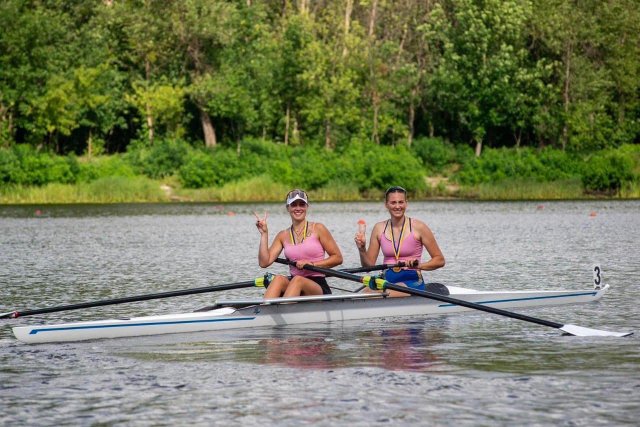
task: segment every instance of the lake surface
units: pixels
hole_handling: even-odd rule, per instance
[[[3,425],[271,425],[294,426],[305,425],[636,425],[640,416],[640,201],[585,201],[577,202],[411,202],[408,213],[430,224],[446,257],[447,267],[427,275],[427,280],[480,289],[589,289],[592,285],[591,265],[600,263],[613,290],[597,303],[521,310],[531,316],[600,329],[637,332],[630,338],[582,338],[563,336],[555,329],[484,313],[439,317],[415,317],[236,331],[56,344],[29,345],[16,342],[9,326],[189,311],[219,299],[260,297],[263,291],[253,288],[72,311],[0,321],[0,419]],[[0,312],[250,280],[267,272],[286,272],[281,264],[262,271],[257,264],[258,234],[253,213],[268,211],[271,234],[289,225],[289,218],[282,204],[170,204],[164,205],[0,206]],[[382,203],[320,203],[310,206],[309,219],[327,224],[343,251],[346,268],[359,265],[353,238],[360,217],[371,225],[387,216]],[[353,283],[330,279],[330,284],[347,289],[358,287]]]

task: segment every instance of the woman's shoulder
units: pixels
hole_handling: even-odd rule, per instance
[[[309,232],[312,233],[325,233],[325,232],[329,233],[329,231],[327,227],[322,223],[318,222],[309,222]]]
[[[374,228],[382,228],[386,227],[387,224],[389,220],[387,219],[379,221],[374,224]]]
[[[275,239],[277,239],[282,240],[288,237],[290,230],[289,228],[281,230],[276,234]]]
[[[411,218],[411,225],[413,229],[419,232],[430,231],[430,229],[427,224],[423,221],[415,218]]]

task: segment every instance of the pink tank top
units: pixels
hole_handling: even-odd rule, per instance
[[[388,221],[380,237],[380,245],[384,258],[384,264],[394,264],[398,261],[405,261],[415,259],[421,260],[423,249],[422,243],[415,238],[412,231],[411,219],[407,218],[409,223],[402,234],[402,236],[394,236],[396,240],[395,245],[398,245],[398,238],[400,241],[398,251],[398,258],[397,260],[394,246],[394,242],[389,239],[386,235],[386,231],[390,221]]]
[[[325,256],[325,251],[316,233],[313,233],[301,242],[293,245],[289,240],[285,241],[284,246],[284,253],[287,259],[292,261],[303,260],[307,260],[313,262],[317,262],[323,260]],[[290,274],[294,276],[313,277],[323,277],[323,274],[306,270],[301,270],[294,266],[290,266]]]

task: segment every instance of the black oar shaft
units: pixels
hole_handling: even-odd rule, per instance
[[[439,294],[409,288],[405,286],[401,286],[387,282],[384,288],[402,292],[417,296],[420,296],[444,302],[469,308],[517,319],[555,328],[561,328],[565,325],[562,324],[516,313],[481,304],[466,301]]]
[[[385,288],[414,295],[428,298],[456,305],[500,315],[534,323],[559,329],[563,327],[563,324],[536,318],[480,304],[475,303],[429,292],[412,289],[405,286],[400,286],[385,281]],[[366,282],[368,278],[355,275],[340,271],[305,264],[304,268],[311,271],[322,273],[328,276],[332,276],[362,283]],[[295,265],[295,262],[278,258],[276,261],[283,264]]]
[[[256,286],[263,286],[256,284],[260,279],[250,281],[220,285],[164,292],[103,300],[81,303],[64,305],[39,309],[19,310],[6,313],[0,313],[0,319],[7,318],[14,318],[33,315],[88,308],[142,301],[188,295],[242,288]],[[392,265],[385,264],[368,267],[364,267],[349,269],[345,271],[358,272],[380,270],[394,266]]]
[[[256,286],[256,279],[250,281],[235,283],[180,290],[126,297],[97,301],[73,304],[45,308],[11,312],[0,315],[0,318],[14,318],[32,315],[95,307],[133,302],[172,297],[227,290],[247,287]]]
[[[366,267],[351,268],[345,269],[340,269],[340,271],[351,273],[356,273],[374,271],[384,270],[390,268],[397,267],[401,267],[405,266],[404,262],[400,262],[396,264],[383,264]]]

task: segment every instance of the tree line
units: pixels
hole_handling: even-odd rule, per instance
[[[0,9],[0,146],[25,143],[58,154],[92,154],[124,152],[133,144],[152,146],[158,138],[179,139],[208,146],[238,147],[245,138],[257,138],[275,143],[320,147],[339,151],[358,141],[390,146],[411,145],[419,137],[436,137],[472,147],[479,156],[483,147],[553,147],[576,152],[593,151],[637,142],[640,131],[640,9],[636,0],[584,1],[546,0],[227,0],[3,0]]]

